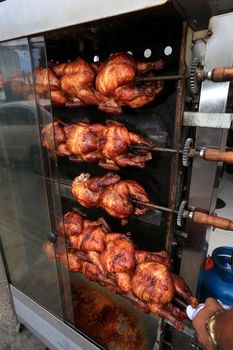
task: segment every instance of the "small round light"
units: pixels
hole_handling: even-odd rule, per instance
[[[128,54],[132,55],[134,54],[130,51],[127,51]]]
[[[164,54],[167,56],[171,55],[173,50],[172,51],[172,47],[170,46],[166,46],[164,50]]]
[[[149,58],[151,56],[152,52],[148,47],[144,52],[144,56],[145,58]]]
[[[98,55],[95,55],[93,59],[94,62],[98,62],[100,59]]]

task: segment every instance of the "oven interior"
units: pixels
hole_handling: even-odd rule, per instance
[[[159,8],[154,11],[147,10],[86,24],[45,33],[45,43],[48,65],[50,61],[62,63],[81,57],[90,62],[106,60],[110,54],[118,52],[131,52],[135,60],[149,62],[161,58],[165,61],[165,67],[160,74],[165,75],[178,74],[180,70],[180,56],[183,33],[183,24],[181,18],[169,6],[165,6],[163,10]],[[125,321],[119,322],[119,327],[126,327],[130,332],[134,329],[135,345],[131,337],[122,340],[121,348],[128,349],[152,349],[159,340],[160,334],[160,321],[152,315],[146,315],[118,296],[113,294],[95,283],[76,273],[70,273],[73,296],[73,304],[76,327],[100,346],[115,350],[119,349],[119,344],[110,345],[111,336],[102,337],[99,333],[111,313],[111,318],[115,315],[118,323],[119,315],[121,319],[130,319],[130,323]],[[99,111],[96,106],[73,108],[52,106],[53,119],[58,118],[66,123],[75,123],[87,118],[93,123],[105,123],[107,119],[113,119],[123,123],[129,130],[142,135],[147,139],[155,142],[158,147],[168,147],[178,149],[180,141],[175,134],[181,130],[181,120],[177,120],[178,80],[166,81],[162,94],[150,104],[141,108],[135,109],[124,108],[124,112],[120,115],[108,114]],[[106,174],[106,170],[98,167],[97,163],[84,163],[76,164],[65,157],[58,158],[57,162],[62,210],[63,214],[74,208],[81,210],[88,218],[93,220],[104,217],[111,228],[112,232],[131,233],[132,240],[140,250],[157,251],[170,248],[174,226],[171,222],[171,215],[164,212],[150,211],[140,217],[133,215],[124,226],[118,220],[111,217],[101,209],[85,209],[75,202],[70,191],[71,183],[75,177],[83,173],[89,173],[94,176]],[[181,192],[183,187],[174,183],[174,175],[180,165],[180,160],[174,161],[174,155],[166,152],[154,152],[152,161],[147,162],[145,169],[139,169],[130,167],[122,168],[119,172],[122,179],[132,179],[138,181],[146,190],[152,203],[167,207],[171,206],[171,191]],[[101,306],[101,299],[105,303],[109,296],[114,302],[114,314],[111,308],[103,308],[100,319],[90,312],[90,306],[95,311],[96,299]],[[91,289],[92,297],[88,294]],[[49,159],[45,157],[45,164]]]
[[[136,60],[148,62],[161,58],[165,61],[165,67],[161,74],[166,75],[178,73],[182,33],[182,21],[175,16],[158,16],[157,12],[145,11],[132,15],[126,15],[85,25],[48,33],[45,37],[47,55],[48,61],[53,60],[61,63],[81,57],[89,62],[93,62],[94,57],[98,56],[100,60],[106,60],[111,53],[130,51]],[[91,123],[105,123],[108,118],[122,122],[129,130],[137,133],[154,142],[159,147],[178,147],[174,142],[177,92],[177,81],[167,81],[161,95],[157,97],[153,103],[138,109],[125,108],[122,115],[107,114],[100,111],[95,107],[70,108],[52,106],[52,115],[67,123],[73,123],[81,121],[85,118],[89,119]],[[142,250],[157,251],[165,248],[166,242],[168,216],[165,212],[161,213],[149,211],[144,216],[138,217],[134,216],[130,218],[127,225],[122,226],[118,220],[111,217],[100,209],[85,209],[75,202],[69,192],[64,190],[62,200],[63,211],[64,213],[76,206],[86,213],[90,218],[95,219],[103,215],[115,232],[131,232],[134,241]],[[174,155],[164,152],[154,152],[152,160],[148,162],[144,169],[129,167],[122,168],[119,172],[122,179],[133,179],[139,182],[148,192],[152,203],[169,207],[172,171],[171,166]],[[76,164],[71,162],[67,157],[58,158],[59,177],[62,184],[70,183],[77,176],[82,173],[89,173],[94,176],[105,174],[106,170],[101,168],[95,163],[84,163]],[[144,55],[147,48],[152,52],[147,59]],[[167,47],[171,47],[172,52],[169,56],[165,54]]]

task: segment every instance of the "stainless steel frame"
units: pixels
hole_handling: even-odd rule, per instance
[[[212,36],[207,39],[206,48],[202,41],[194,46],[193,53],[193,57],[199,58],[204,65],[204,69],[208,70],[218,66],[232,66],[233,62],[233,47],[229,44],[232,42],[233,24],[233,13],[217,16],[211,19],[209,28],[212,32]],[[195,207],[200,208],[207,212],[214,210],[216,203],[217,193],[222,167],[222,163],[206,162],[201,159],[196,158],[193,162],[191,180],[189,191],[189,205]],[[184,247],[181,265],[181,273],[191,287],[194,293],[197,290],[199,271],[203,262],[208,245],[208,230],[206,226],[191,222],[187,222],[185,230],[189,235]],[[229,87],[229,82],[223,83],[216,83],[205,80],[202,84],[200,99],[199,112],[204,113],[224,113],[225,111]],[[226,145],[227,135],[227,130],[225,129],[198,127],[196,131],[196,138],[195,147],[198,148],[208,146],[224,149]]]
[[[192,112],[184,112],[183,119],[183,126],[198,127],[214,128],[221,129],[230,129],[232,121],[233,121],[233,114],[231,113],[212,113]]]
[[[93,1],[89,0],[70,0],[67,2],[63,0],[50,1],[46,0],[37,1],[35,0],[21,0],[20,2],[16,0],[6,0],[0,4],[1,21],[0,22],[0,41],[8,40],[56,29],[79,24],[126,13],[150,8],[153,7],[162,5],[168,2],[168,0],[137,0],[133,1],[127,0],[115,0],[111,1],[105,0],[97,0]]]

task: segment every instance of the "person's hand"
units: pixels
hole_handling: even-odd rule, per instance
[[[197,333],[198,338],[199,342],[203,345],[206,350],[213,350],[214,348],[207,331],[205,327],[206,322],[215,312],[219,311],[224,310],[220,303],[215,299],[211,298],[208,298],[205,303],[205,307],[200,311],[194,319],[192,323]]]

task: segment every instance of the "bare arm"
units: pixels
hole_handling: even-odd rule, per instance
[[[233,309],[228,310],[224,311],[222,307],[218,302],[218,301],[212,298],[208,298],[206,301],[205,306],[198,314],[193,321],[193,325],[197,333],[199,342],[203,345],[206,350],[214,350],[213,344],[209,337],[208,333],[205,326],[206,321],[215,313],[218,311],[223,311],[216,316],[216,321],[214,327],[214,331],[216,340],[218,344],[220,350],[226,350],[233,349]]]

